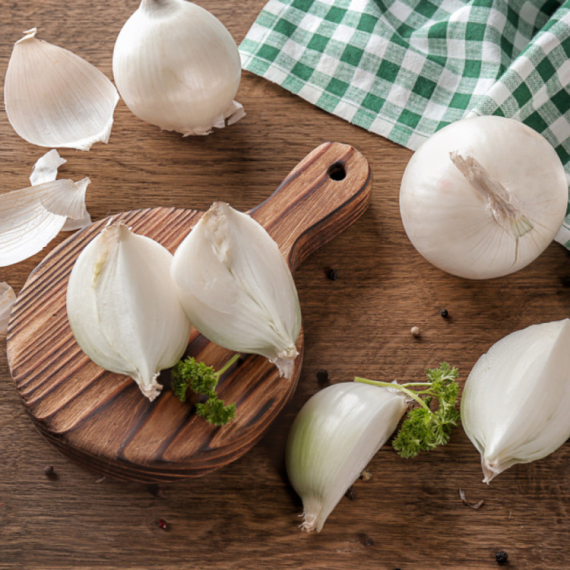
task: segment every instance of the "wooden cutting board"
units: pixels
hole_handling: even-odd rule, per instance
[[[291,379],[280,378],[276,368],[261,356],[245,355],[220,379],[219,393],[224,402],[237,402],[236,419],[224,427],[214,427],[194,414],[196,398],[181,404],[169,389],[169,371],[163,371],[159,380],[164,386],[161,396],[151,403],[141,394],[133,379],[106,371],[96,365],[81,351],[72,334],[67,317],[65,302],[68,277],[79,252],[111,221],[124,221],[137,233],[153,238],[173,253],[204,212],[194,210],[155,208],[121,213],[95,223],[61,243],[31,274],[18,298],[8,327],[7,350],[11,373],[26,410],[42,434],[61,452],[102,473],[116,478],[144,482],[171,481],[181,478],[201,476],[234,461],[248,451],[261,437],[295,391],[301,369],[304,341],[302,331],[297,343],[299,354]],[[371,196],[371,174],[367,160],[351,146],[336,143],[325,143],[314,150],[290,173],[274,194],[250,213],[277,242],[292,271],[308,256],[354,223],[365,210]],[[186,353],[219,369],[233,353],[216,346],[193,329]]]

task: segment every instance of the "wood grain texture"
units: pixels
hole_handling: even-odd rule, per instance
[[[166,387],[153,403],[143,396],[132,379],[101,369],[85,355],[73,337],[66,311],[67,285],[72,268],[83,249],[110,223],[125,222],[135,233],[152,238],[173,253],[204,213],[194,210],[154,208],[123,213],[104,219],[75,234],[52,252],[32,273],[19,295],[8,325],[7,352],[10,371],[27,411],[43,435],[63,453],[108,476],[145,483],[174,481],[181,478],[203,476],[238,459],[258,441],[294,393],[301,370],[303,351],[303,334],[297,341],[298,355],[291,378],[281,378],[276,367],[263,357],[247,354],[221,376],[217,392],[223,401],[236,403],[236,418],[225,427],[212,426],[195,414],[196,397],[184,404],[170,391],[170,371],[164,371],[158,380]],[[252,210],[251,216],[261,223],[275,240],[292,270],[304,259],[350,226],[366,209],[371,196],[370,169],[366,159],[349,145],[328,142],[321,145],[296,166],[271,197]],[[186,354],[219,369],[232,357],[232,353],[215,345],[193,330]]]
[[[496,550],[508,551],[511,570],[567,570],[570,553],[570,443],[540,462],[512,467],[487,486],[483,484],[478,454],[459,426],[446,447],[412,460],[399,459],[388,444],[378,453],[369,466],[373,478],[355,483],[356,500],[342,499],[318,536],[299,532],[300,501],[287,482],[283,462],[284,446],[291,423],[303,403],[320,389],[315,372],[327,368],[331,382],[350,381],[356,374],[383,379],[420,379],[425,368],[446,360],[460,368],[462,384],[479,356],[504,335],[532,324],[563,318],[570,314],[570,254],[556,243],[524,271],[495,281],[471,282],[447,275],[426,263],[408,242],[399,217],[398,196],[399,182],[411,152],[326,113],[262,79],[245,72],[237,98],[245,107],[248,116],[234,126],[201,139],[183,139],[140,122],[120,102],[109,145],[95,145],[90,152],[60,151],[69,162],[61,168],[61,177],[93,179],[86,198],[95,221],[125,211],[155,207],[205,210],[214,200],[224,200],[245,211],[264,201],[300,159],[325,140],[338,140],[358,148],[370,162],[375,179],[371,205],[357,223],[302,263],[294,274],[301,301],[305,338],[303,367],[296,393],[261,441],[239,460],[205,477],[160,486],[158,498],[143,485],[106,480],[59,455],[33,427],[10,377],[5,356],[0,357],[0,562],[1,570],[136,570],[221,569],[386,570],[494,570]],[[4,76],[12,46],[24,30],[37,24],[41,37],[75,51],[112,77],[111,56],[115,37],[138,2],[134,0],[60,3],[53,0],[5,1],[0,12],[0,76]],[[25,187],[33,163],[45,152],[18,138],[0,111],[1,191]],[[262,8],[265,0],[203,0],[199,3],[219,17],[239,43]],[[15,266],[0,269],[0,280],[8,280],[19,292],[31,272],[45,256],[68,237],[63,233],[43,252]],[[457,495],[461,487],[470,501],[486,500],[477,512],[464,506]],[[59,477],[49,480],[42,471],[50,463]],[[408,330],[416,324],[422,331],[421,339],[413,339]],[[332,266],[340,278],[331,282],[325,273]],[[166,533],[157,526],[158,517],[171,524]],[[452,317],[444,321],[438,313],[446,307]]]

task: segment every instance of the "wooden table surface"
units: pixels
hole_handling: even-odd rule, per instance
[[[425,262],[408,242],[399,217],[398,194],[400,179],[411,152],[336,118],[260,78],[245,72],[237,98],[248,112],[240,123],[207,137],[182,139],[137,120],[120,101],[109,145],[96,144],[90,152],[60,151],[69,162],[60,170],[62,178],[91,178],[87,201],[94,220],[129,209],[162,206],[206,209],[213,200],[226,200],[239,209],[249,209],[268,197],[294,165],[322,141],[334,140],[354,145],[369,159],[375,179],[371,207],[356,224],[305,262],[295,273],[304,318],[305,360],[297,393],[261,442],[235,463],[204,478],[155,488],[106,480],[62,457],[40,437],[25,413],[8,372],[4,348],[0,360],[0,568],[13,570],[82,569],[271,569],[278,568],[329,569],[495,569],[495,551],[507,550],[511,569],[568,569],[570,512],[570,444],[564,446],[545,460],[509,469],[488,486],[483,484],[478,454],[459,426],[447,446],[412,460],[403,460],[387,445],[370,463],[371,480],[356,482],[354,500],[344,498],[327,521],[321,534],[303,534],[298,528],[301,503],[287,481],[284,469],[284,444],[294,416],[305,401],[319,389],[315,371],[328,369],[331,382],[350,381],[355,374],[380,379],[420,380],[425,368],[446,360],[460,368],[462,384],[479,356],[504,335],[530,325],[570,316],[570,254],[555,243],[531,266],[513,276],[486,282],[471,282],[446,275]],[[97,66],[110,78],[113,43],[123,23],[136,8],[136,0],[73,1],[23,0],[4,3],[0,12],[0,74],[4,76],[12,47],[23,29],[39,26],[39,37],[72,50]],[[25,188],[33,164],[46,150],[30,145],[15,135],[4,112],[0,113],[1,192]],[[264,4],[263,0],[202,0],[201,4],[220,18],[239,44]],[[67,237],[62,233],[42,254],[0,271],[0,281],[8,280],[17,292],[44,254]],[[480,511],[465,507],[457,494],[462,487],[470,501],[486,501]],[[414,324],[422,330],[421,340],[413,339],[409,331]],[[47,465],[54,465],[56,480],[43,475]],[[339,280],[326,279],[328,268],[338,270]],[[169,530],[160,530],[157,519],[167,520]],[[441,308],[449,310],[450,319],[441,319]]]

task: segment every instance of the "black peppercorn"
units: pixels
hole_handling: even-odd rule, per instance
[[[346,497],[350,500],[355,500],[357,496],[356,492],[352,487],[350,488],[349,488],[345,494]]]
[[[160,487],[156,484],[149,484],[148,486],[147,484],[147,489],[150,494],[155,497],[160,497]]]
[[[328,270],[327,275],[328,279],[333,280],[333,281],[338,279],[339,278],[338,271],[331,268],[331,269]]]
[[[507,563],[508,561],[508,554],[504,551],[500,550],[502,551],[498,551],[495,555],[496,561],[499,565],[503,565]]]
[[[47,466],[46,466],[44,470],[44,474],[48,477],[53,477],[54,475],[54,467],[51,465]]]
[[[444,318],[448,318],[449,314],[447,310],[446,309],[442,309],[440,312],[440,315]]]
[[[319,369],[316,373],[317,380],[319,385],[323,385],[328,383],[329,375],[328,376],[328,371],[324,369]]]

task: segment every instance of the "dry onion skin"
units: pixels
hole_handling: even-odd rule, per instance
[[[52,149],[42,156],[34,165],[30,179],[32,186],[54,181],[56,180],[59,167],[68,161],[62,158],[56,150]],[[92,222],[91,217],[86,208],[85,201],[85,193],[90,180],[87,178],[75,183],[82,193],[81,211],[74,214],[79,218],[68,217],[60,231],[73,231],[84,228]]]
[[[87,151],[96,142],[108,142],[113,122],[113,113],[119,97],[116,89],[103,73],[80,57],[67,50],[36,38],[37,28],[31,28],[14,46],[6,75],[4,89],[4,101],[9,121],[17,134],[27,141],[38,146],[56,148],[70,148]]]
[[[552,146],[536,131],[517,121],[500,117],[477,117],[456,122],[444,128],[428,139],[413,156],[406,168],[400,188],[400,211],[405,230],[412,244],[423,257],[438,268],[457,276],[472,279],[496,278],[518,271],[538,257],[551,242],[562,225],[568,202],[568,186],[563,166]]]
[[[85,193],[90,180],[86,178],[76,183],[65,179],[48,182],[0,195],[0,267],[11,265],[26,259],[41,251],[64,227],[68,222],[72,224],[84,219],[86,214],[85,201]]]
[[[116,41],[113,57],[113,74],[121,96],[131,111],[142,120],[166,130],[179,132],[185,135],[206,135],[218,128],[235,123],[245,115],[242,105],[234,101],[241,79],[241,62],[237,46],[230,33],[219,20],[205,9],[184,0],[142,0],[140,6],[124,25]]]

